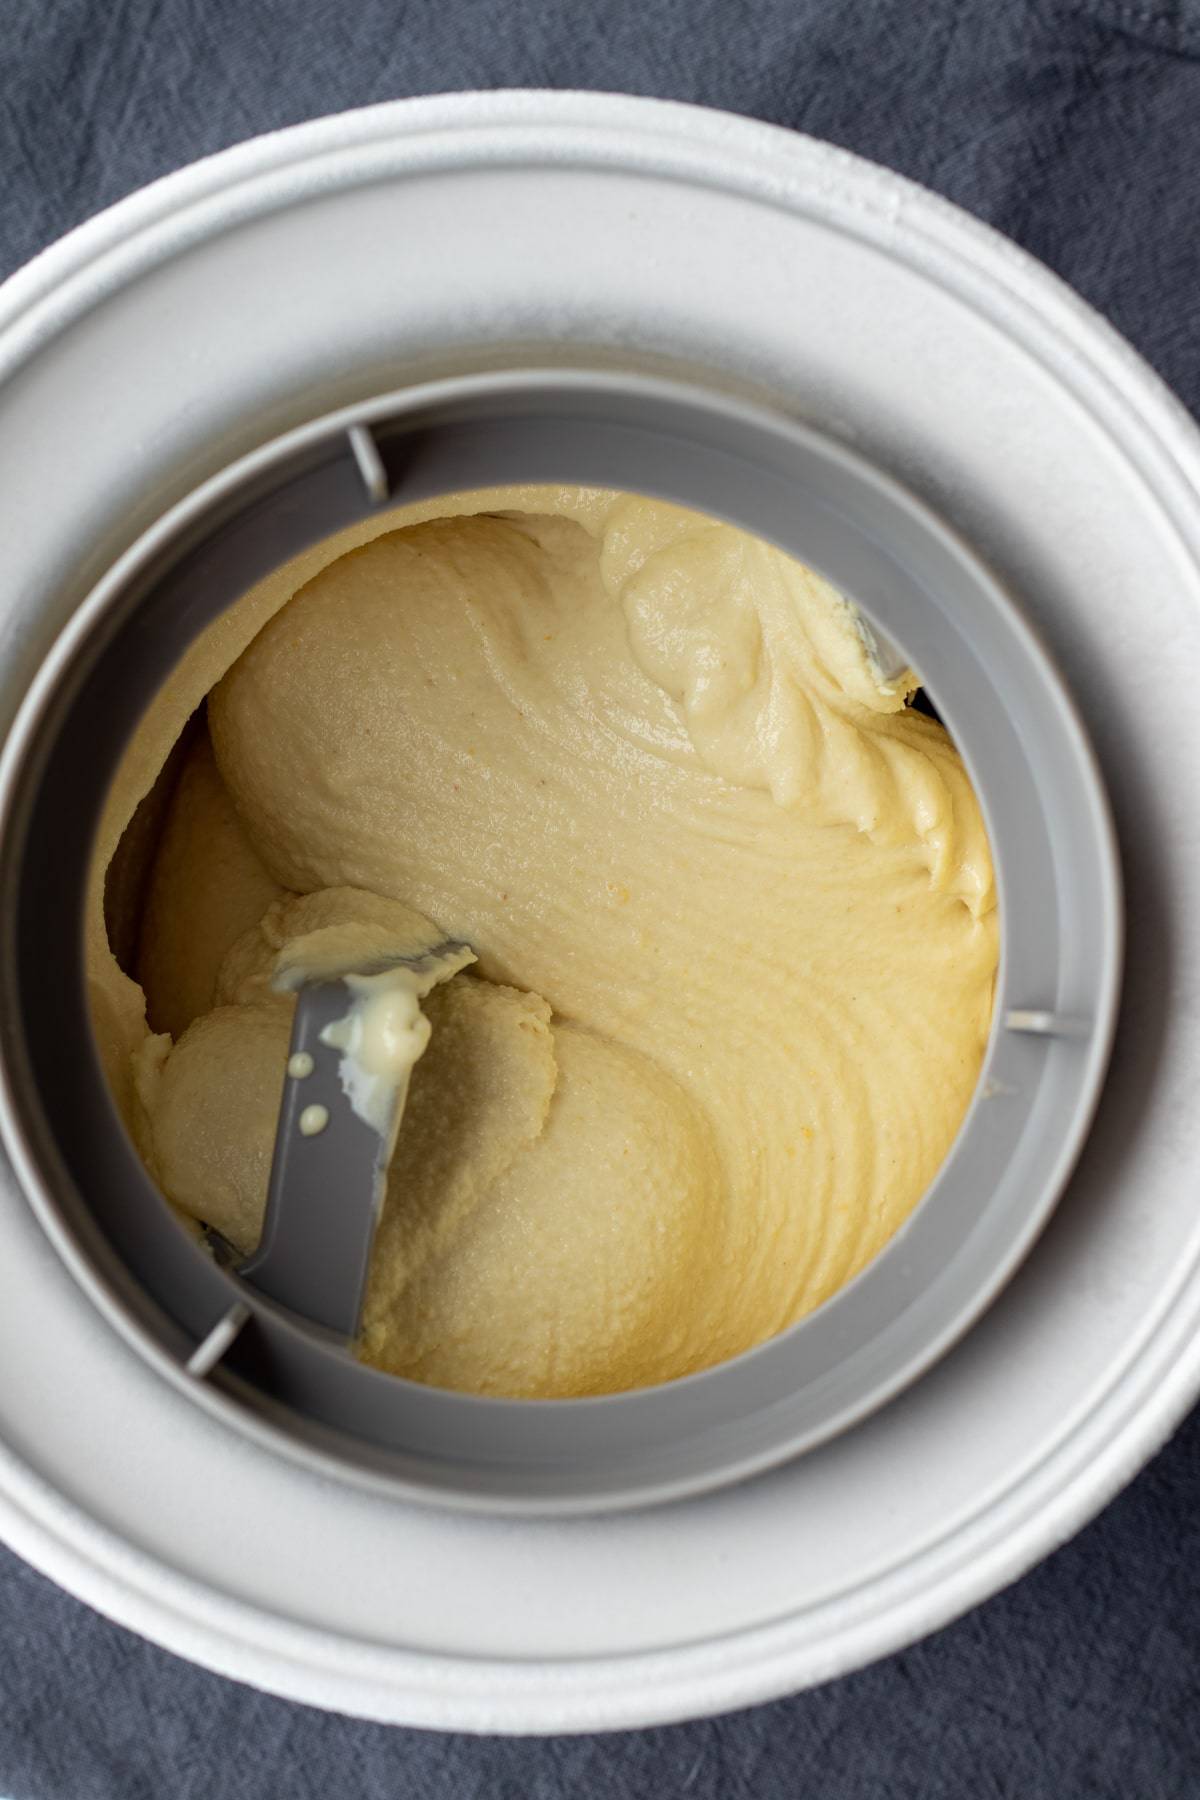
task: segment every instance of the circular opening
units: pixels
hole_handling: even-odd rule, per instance
[[[916,1375],[969,1324],[1015,1266],[1052,1207],[1085,1133],[1107,1057],[1117,999],[1120,894],[1105,802],[1083,734],[1059,681],[1013,607],[967,550],[911,497],[838,445],[781,418],[669,383],[557,371],[445,382],[314,423],[230,469],[158,524],[95,592],[49,660],[10,739],[4,766],[8,1008],[3,1019],[8,1138],[46,1225],[82,1280],[141,1349],[205,1404],[288,1449],[445,1501],[492,1507],[578,1509],[637,1503],[715,1485],[769,1465],[844,1428]],[[131,727],[186,645],[218,611],[301,548],[388,504],[513,482],[585,485],[658,495],[738,524],[824,574],[918,668],[966,763],[985,813],[996,870],[1004,935],[992,1034],[978,1091],[949,1158],[910,1220],[865,1270],[808,1318],[743,1355],[666,1385],[585,1401],[510,1402],[427,1388],[361,1366],[221,1271],[170,1216],[114,1116],[87,1024],[79,919],[96,820]],[[186,1368],[237,1302],[252,1316],[202,1379]]]

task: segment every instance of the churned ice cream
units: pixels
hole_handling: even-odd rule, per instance
[[[484,1394],[589,1396],[672,1379],[739,1353],[800,1319],[859,1271],[903,1223],[943,1161],[975,1089],[990,1019],[998,937],[991,864],[981,814],[959,756],[941,724],[906,705],[917,677],[881,678],[853,610],[825,583],[781,552],[727,525],[639,496],[543,488],[492,490],[395,512],[318,546],[245,597],[192,648],[125,759],[98,850],[91,953],[96,1024],[115,1089],[148,1165],[173,1205],[250,1251],[260,1228],[295,1001],[271,985],[294,945],[326,930],[462,939],[477,957],[419,1001],[429,1037],[415,1067],[372,1264],[361,1355],[396,1375]],[[132,969],[118,970],[103,934],[103,872],[129,820],[205,695],[156,790],[161,823]]]

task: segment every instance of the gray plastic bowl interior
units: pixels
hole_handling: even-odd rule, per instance
[[[410,1497],[495,1511],[584,1511],[638,1505],[710,1489],[771,1466],[847,1428],[915,1378],[971,1324],[1025,1255],[1063,1188],[1090,1124],[1111,1045],[1119,990],[1121,910],[1118,864],[1105,797],[1087,740],[1061,682],[1011,601],[964,545],[917,500],[841,445],[785,417],[692,387],[630,374],[558,370],[466,376],[410,389],[308,424],[231,467],[158,522],[92,593],[41,669],[0,764],[4,1133],[34,1208],[81,1284],[124,1334],[190,1398],[282,1452]],[[85,1006],[81,924],[86,870],[100,808],[129,732],[189,640],[252,583],[308,544],[385,505],[511,481],[595,484],[656,494],[737,522],[821,570],[918,669],[962,752],[982,801],[997,869],[1003,942],[993,1030],[978,1090],[948,1160],[907,1224],[859,1276],[807,1319],[748,1354],[666,1386],[584,1401],[505,1401],[445,1393],[375,1372],[217,1266],[171,1217],[120,1125],[101,1073]]]

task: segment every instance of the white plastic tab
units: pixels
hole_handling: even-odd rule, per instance
[[[1008,1012],[1005,1019],[1005,1029],[1035,1035],[1077,1038],[1089,1036],[1092,1023],[1086,1019],[1043,1009],[1015,1009]]]
[[[198,1379],[207,1377],[224,1356],[251,1315],[249,1307],[241,1302],[235,1302],[192,1353],[186,1364],[186,1371]]]
[[[373,501],[383,504],[389,497],[389,486],[387,474],[375,440],[368,429],[362,425],[354,425],[348,428],[347,435],[366,490]]]

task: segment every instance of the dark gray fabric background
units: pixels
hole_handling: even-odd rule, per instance
[[[591,8],[546,0],[0,0],[0,270],[6,273],[73,224],[158,174],[263,130],[386,98],[458,88],[533,85],[621,90],[700,101],[812,132],[887,163],[946,194],[1031,248],[1103,310],[1200,412],[1200,0],[761,0],[594,0]],[[916,1648],[816,1692],[713,1722],[597,1738],[507,1742],[379,1728],[289,1705],[187,1666],[94,1615],[0,1549],[0,1793],[12,1800],[236,1800],[420,1796],[422,1800],[550,1800],[550,1796],[866,1800],[1200,1796],[1200,1418],[1194,1417],[1153,1465],[1090,1529],[1011,1590]]]

